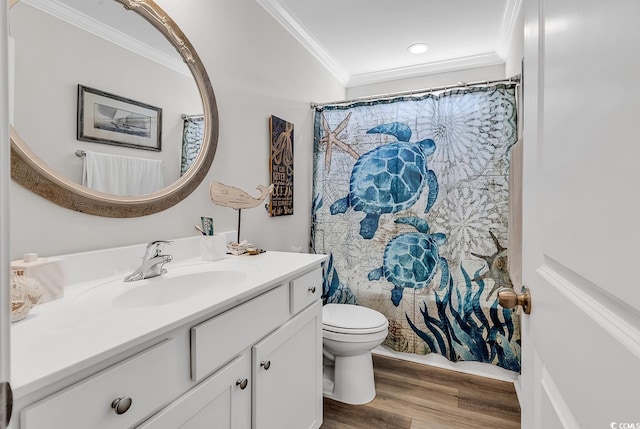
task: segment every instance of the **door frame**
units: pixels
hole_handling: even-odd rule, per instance
[[[9,245],[9,197],[10,175],[9,114],[9,91],[8,76],[9,72],[8,63],[9,54],[8,49],[8,3],[3,1],[3,5],[0,9],[0,55],[2,59],[0,63],[0,174],[0,307],[0,429],[5,429],[6,409],[9,413],[12,400],[9,382],[10,378],[10,283],[9,270],[10,266]]]

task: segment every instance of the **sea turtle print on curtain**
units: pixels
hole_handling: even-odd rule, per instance
[[[428,184],[428,201],[425,212],[430,209],[437,196],[438,188],[435,172],[427,169],[427,157],[435,151],[435,143],[430,139],[410,144],[411,130],[406,124],[396,122],[377,126],[367,131],[368,134],[385,134],[396,137],[398,141],[378,146],[358,158],[351,172],[349,192],[347,196],[334,202],[330,208],[331,214],[344,213],[351,206],[354,210],[366,212],[366,216],[360,223],[360,235],[366,239],[371,239],[377,230],[380,215],[384,213],[395,213],[413,206],[417,201],[425,184]]]
[[[517,372],[520,368],[520,328],[517,314],[498,305],[495,291],[500,287],[512,287],[507,268],[507,241],[509,150],[517,139],[514,85],[497,85],[488,87],[475,87],[422,96],[324,107],[315,112],[313,217],[311,244],[314,252],[330,254],[323,296],[326,302],[342,302],[367,306],[383,313],[390,321],[390,333],[384,344],[398,351],[424,354],[434,352],[453,360],[471,360],[492,363]]]

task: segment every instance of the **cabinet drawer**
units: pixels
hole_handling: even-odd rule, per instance
[[[291,308],[292,314],[296,314],[313,302],[321,297],[323,285],[322,269],[318,268],[293,280],[290,282],[291,294]]]
[[[178,343],[172,339],[168,339],[119,363],[69,387],[23,410],[21,414],[21,429],[80,428],[103,429],[119,429],[131,426],[174,398],[180,392],[181,376],[181,368],[177,365]],[[127,396],[132,399],[131,407],[119,416],[112,407],[113,400]]]
[[[280,286],[205,322],[191,328],[191,373],[192,379],[199,381],[216,370],[229,361],[242,350],[259,340],[289,319],[289,295],[288,288]]]

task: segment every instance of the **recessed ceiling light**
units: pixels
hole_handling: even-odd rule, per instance
[[[407,48],[410,53],[415,54],[420,54],[425,53],[428,49],[429,47],[430,46],[424,43],[417,43],[412,45]]]

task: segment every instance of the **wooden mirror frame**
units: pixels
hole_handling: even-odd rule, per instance
[[[202,102],[205,121],[203,140],[199,154],[187,172],[175,182],[158,192],[139,196],[120,196],[94,191],[53,172],[42,159],[37,156],[20,137],[12,126],[10,131],[11,145],[11,176],[14,181],[33,192],[60,206],[84,213],[107,217],[124,218],[144,216],[162,211],[175,205],[192,193],[208,173],[214,158],[217,146],[219,127],[217,106],[212,86],[204,66],[188,39],[174,21],[152,0],[112,0],[122,4],[125,8],[138,13],[163,34],[176,49],[191,71],[199,91]],[[20,0],[8,0],[10,8]]]

